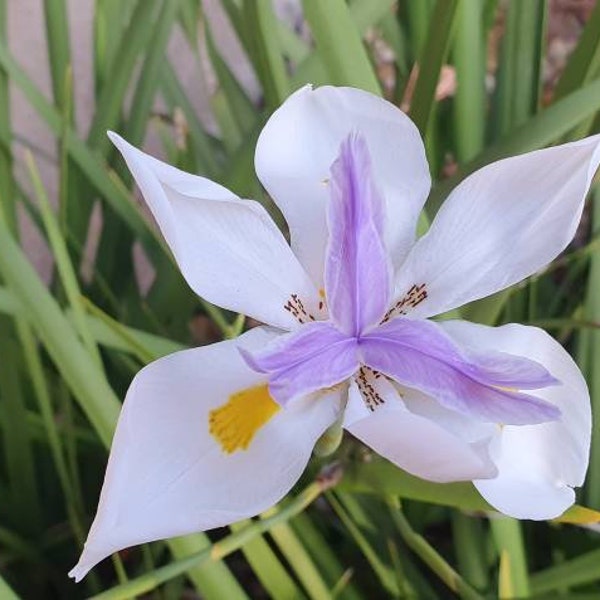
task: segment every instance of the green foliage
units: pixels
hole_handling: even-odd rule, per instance
[[[434,484],[419,480],[370,455],[355,440],[345,440],[336,457],[344,473],[339,484],[329,491],[314,475],[325,459],[315,459],[298,489],[260,519],[232,525],[229,531],[188,536],[123,552],[76,586],[65,575],[77,558],[96,506],[109,446],[123,395],[135,372],[154,359],[198,342],[190,336],[190,322],[209,323],[221,337],[233,337],[243,329],[245,321],[196,298],[184,283],[164,243],[135,200],[131,179],[104,134],[114,128],[139,145],[150,135],[160,141],[169,162],[211,178],[264,203],[279,224],[284,224],[253,173],[253,150],[258,133],[271,112],[293,91],[306,83],[350,85],[385,95],[395,104],[410,100],[410,112],[425,138],[435,184],[427,209],[432,216],[451,190],[465,175],[497,158],[598,131],[600,102],[600,8],[595,8],[549,101],[544,95],[542,78],[550,4],[544,0],[497,2],[493,0],[302,0],[305,28],[280,20],[269,0],[221,0],[227,24],[261,90],[257,97],[224,51],[219,34],[199,0],[95,0],[92,59],[96,107],[87,137],[77,130],[71,70],[73,56],[66,0],[43,1],[51,99],[34,83],[8,47],[6,0],[0,2],[0,598],[132,598],[143,593],[160,600],[183,598],[188,589],[209,600],[256,598],[292,599],[433,598],[529,597],[533,594],[597,597],[600,591],[596,532],[568,523],[521,523],[495,517],[471,484]],[[599,197],[594,194],[591,228],[560,262],[515,289],[467,307],[464,314],[481,322],[523,321],[552,327],[588,375],[597,416],[600,412],[600,374],[595,366],[600,350],[600,290]],[[33,146],[24,155],[11,152],[17,142],[9,102],[9,85],[15,87],[56,139],[59,194],[50,198],[36,166],[44,159]],[[195,73],[208,93],[211,115],[219,133],[201,116],[165,48],[178,27],[197,65]],[[45,286],[23,250],[16,218],[24,210],[48,245],[56,266],[51,283]],[[98,255],[89,279],[81,271],[92,208],[98,200],[103,212]],[[141,293],[133,278],[132,248],[139,243],[156,272],[148,294]],[[583,503],[600,510],[600,438],[595,434],[589,482],[582,495]],[[436,90],[444,64],[454,67],[458,88],[439,99]],[[488,42],[501,29],[503,34],[493,74],[486,63]],[[564,517],[572,523],[596,517],[576,508]],[[457,172],[446,178],[443,167],[452,156]],[[388,66],[381,59],[381,46],[395,56]],[[393,74],[392,86],[386,84],[386,65]],[[154,112],[159,96],[166,109]]]

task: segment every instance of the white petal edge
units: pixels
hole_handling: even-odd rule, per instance
[[[572,239],[580,220],[586,196],[600,160],[600,135],[586,139],[501,160],[482,168],[464,180],[445,201],[427,233],[417,241],[396,277],[395,297],[401,299],[413,284],[426,284],[428,297],[409,313],[410,318],[424,318],[445,312],[513,285],[547,265],[563,250]]]
[[[284,215],[290,227],[292,248],[318,287],[322,286],[323,264],[327,234],[325,211],[329,196],[328,182],[331,166],[339,152],[341,142],[352,132],[359,132],[365,137],[372,160],[374,181],[386,201],[388,215],[385,240],[395,266],[400,264],[414,241],[417,220],[430,189],[431,182],[423,145],[417,128],[399,108],[375,95],[353,88],[325,86],[314,89],[310,86],[305,86],[290,96],[268,121],[259,137],[256,148],[255,163],[257,175]]]
[[[234,340],[173,354],[148,365],[135,378],[128,392],[115,434],[97,513],[79,562],[69,575],[79,581],[96,564],[115,551],[142,543],[222,526],[257,514],[273,505],[287,493],[303,472],[317,439],[338,416],[340,399],[339,393],[296,401],[280,411],[258,431],[247,450],[226,455],[208,431],[208,411],[225,403],[230,394],[265,382],[246,366],[239,353],[238,347],[256,351],[277,334],[259,327]]]
[[[383,457],[407,472],[423,479],[443,483],[457,481],[468,481],[476,478],[493,477],[497,472],[488,455],[488,445],[491,437],[481,437],[468,441],[459,437],[459,432],[454,432],[430,419],[410,412],[390,382],[378,380],[376,389],[385,402],[372,412],[366,406],[355,382],[350,385],[344,423],[344,428]]]
[[[503,513],[516,518],[541,520],[559,517],[576,499],[572,488],[583,485],[588,464],[591,433],[591,414],[589,394],[586,383],[578,367],[559,343],[540,328],[511,324],[495,328],[461,321],[448,321],[441,324],[449,334],[466,347],[497,350],[533,359],[544,365],[563,385],[530,392],[560,407],[562,414],[560,421],[531,426],[505,426],[493,447],[492,456],[498,468],[498,477],[492,480],[474,482],[483,497],[493,506]]]
[[[207,179],[178,170],[138,150],[115,133],[109,132],[109,137],[122,154],[177,261],[182,273],[190,286],[197,294],[210,302],[227,309],[245,314],[265,323],[286,329],[295,328],[299,323],[282,307],[295,292],[309,307],[319,302],[316,290],[291,250],[285,239],[263,207],[254,201],[240,199],[223,187]]]

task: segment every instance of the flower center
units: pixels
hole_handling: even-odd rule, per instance
[[[269,393],[268,386],[264,384],[242,390],[232,395],[225,404],[209,412],[209,432],[217,441],[225,453],[230,454],[238,450],[246,450],[258,431],[262,427],[280,410],[280,406],[273,400]]]

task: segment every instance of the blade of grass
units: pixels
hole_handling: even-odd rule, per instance
[[[456,16],[456,32],[454,37],[453,56],[456,70],[457,86],[453,107],[454,123],[454,134],[458,159],[461,164],[472,159],[481,151],[484,142],[486,103],[485,83],[486,71],[486,43],[483,19],[483,3],[479,0],[461,0],[458,4]]]
[[[11,124],[8,74],[3,66],[0,66],[0,204],[10,227],[14,230],[16,223],[16,217],[14,208],[11,143]],[[7,9],[6,0],[0,0],[0,39],[6,39],[7,27]]]
[[[591,330],[585,333],[588,339],[588,355],[590,359],[589,368],[587,373],[589,382],[592,405],[592,414],[594,425],[592,429],[592,443],[590,457],[590,467],[588,471],[586,487],[586,501],[593,508],[600,509],[600,454],[600,432],[598,426],[598,420],[600,416],[600,374],[597,368],[596,361],[600,351],[600,331]],[[587,295],[585,303],[585,316],[593,322],[600,321],[600,250],[596,249],[590,257],[589,276],[587,283]],[[592,213],[592,230],[594,236],[600,231],[600,194],[596,189],[593,194]]]
[[[100,150],[104,155],[111,146],[106,136],[106,131],[117,127],[125,96],[131,82],[135,65],[141,52],[150,40],[156,25],[155,14],[159,5],[157,2],[149,3],[141,1],[137,3],[126,30],[121,37],[118,47],[115,52],[108,71],[107,80],[110,84],[103,87],[97,99],[95,112],[87,139],[88,144],[93,148]]]
[[[10,489],[10,505],[15,525],[21,533],[31,536],[38,534],[42,525],[42,515],[32,446],[30,441],[26,417],[26,400],[21,381],[20,350],[14,338],[8,334],[8,322],[2,324],[2,334],[0,338],[0,398],[2,402],[3,424],[2,432],[3,450]]]
[[[400,590],[398,586],[398,581],[391,568],[381,560],[378,553],[373,547],[356,523],[356,520],[349,512],[346,505],[341,502],[345,495],[337,495],[332,493],[328,495],[328,499],[338,517],[344,526],[348,531],[380,582],[382,586],[390,596],[396,598],[400,597]]]
[[[491,530],[500,556],[504,554],[507,566],[506,567],[510,576],[510,586],[512,594],[506,598],[526,598],[530,597],[530,593],[529,578],[525,550],[521,525],[517,520],[505,517],[497,517],[490,519]]]
[[[331,595],[329,589],[319,569],[297,537],[287,520],[276,523],[270,530],[270,534],[278,548],[290,565],[295,575],[302,584],[309,597],[314,600],[331,600]],[[279,510],[286,510],[287,507],[282,509],[275,507],[261,515],[261,519],[267,520],[276,516]]]
[[[488,567],[486,563],[484,531],[480,520],[455,510],[452,515],[452,527],[454,546],[460,572],[467,581],[476,589],[480,591],[486,590],[489,585]]]
[[[526,2],[508,2],[505,30],[502,46],[494,108],[495,116],[493,120],[496,137],[500,137],[527,121],[529,117],[537,112],[539,103],[543,49],[545,42],[546,4],[545,0],[533,0]]]
[[[242,12],[244,18],[249,25],[246,29],[249,33],[248,41],[251,59],[262,86],[266,104],[272,110],[281,104],[289,94],[290,90],[289,82],[278,36],[273,33],[277,31],[278,26],[272,3],[268,0],[244,0]]]
[[[598,566],[600,563],[600,549],[596,549],[591,551],[570,559],[562,563],[531,575],[530,579],[531,591],[535,597],[542,597],[556,590],[589,584],[600,580],[600,570]]]
[[[460,575],[455,569],[451,567],[437,550],[431,546],[423,536],[414,531],[404,514],[397,498],[390,498],[388,502],[393,520],[403,540],[444,583],[449,588],[455,593],[466,600],[483,600],[483,596],[476,592]]]
[[[119,44],[126,26],[136,5],[139,0],[130,0],[126,2],[119,0],[95,0],[94,27],[94,58],[93,62],[95,70],[95,90],[98,97],[109,77],[109,69],[113,63],[114,57],[119,48]]]
[[[0,575],[0,596],[5,600],[20,600],[20,598],[12,589],[5,580]]]
[[[243,545],[240,549],[267,593],[274,600],[302,599],[306,597],[294,580],[288,573],[285,567],[265,539],[261,536],[258,536]],[[234,533],[241,531],[251,525],[252,521],[248,520],[230,525],[230,529]]]
[[[158,239],[146,220],[135,206],[128,194],[125,187],[114,178],[107,177],[104,165],[88,147],[70,128],[66,136],[66,142],[69,154],[99,194],[103,196],[114,211],[123,219],[144,245],[150,256],[158,250]],[[34,109],[57,137],[62,133],[62,117],[56,110],[44,97],[12,57],[4,44],[0,42],[0,65],[6,69],[12,80],[22,91]]]
[[[88,328],[84,310],[81,304],[79,286],[75,272],[71,263],[65,242],[58,226],[32,154],[28,151],[25,156],[25,160],[37,199],[47,236],[67,298],[72,308],[76,329],[86,349],[97,364],[98,368],[102,370],[102,360],[95,341]]]
[[[412,51],[413,62],[419,61],[427,40],[428,31],[432,18],[432,11],[434,4],[433,0],[424,0],[419,2],[406,2],[403,7],[405,13],[400,17],[406,21],[409,41],[409,45]]]
[[[420,69],[411,102],[410,116],[419,129],[425,139],[433,109],[436,89],[441,69],[448,51],[453,30],[457,4],[457,0],[437,0],[431,19],[426,42],[419,60]]]
[[[69,24],[65,0],[44,0],[44,21],[46,28],[46,37],[49,59],[54,101],[56,106],[61,110],[68,104],[72,105],[72,98],[67,98],[64,84],[67,71],[72,63],[70,56],[69,29]]]
[[[142,144],[147,123],[153,104],[160,78],[160,70],[164,63],[164,56],[169,38],[182,0],[168,0],[163,3],[152,32],[152,43],[145,55],[143,64],[133,98],[126,129],[128,140],[135,145]]]
[[[553,99],[555,101],[576,90],[596,76],[600,67],[600,4],[596,4],[592,13],[580,37],[577,45],[570,55],[566,66],[555,88]]]
[[[304,15],[310,26],[316,45],[317,51],[329,75],[330,80],[333,84],[354,86],[381,95],[381,88],[376,76],[361,38],[360,30],[353,18],[344,0],[329,0],[325,2],[318,0],[303,0]]]
[[[319,566],[327,582],[334,585],[331,594],[335,597],[334,589],[336,584],[343,586],[343,600],[360,600],[361,596],[351,581],[352,571],[344,568],[337,555],[324,536],[321,528],[316,524],[311,515],[305,512],[296,516],[291,524],[296,534],[313,559]]]
[[[331,84],[331,79],[318,51],[312,51],[306,57],[297,67],[291,79],[291,89],[296,89],[307,84],[320,85]],[[364,35],[368,28],[376,24],[377,20],[381,19],[385,14],[393,6],[394,0],[372,0],[367,3],[360,0],[352,2],[349,6],[350,13],[355,24],[358,29],[360,34]]]

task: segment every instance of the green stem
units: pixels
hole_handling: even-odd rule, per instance
[[[503,553],[508,557],[507,574],[509,581],[510,594],[502,595],[500,597],[511,598],[526,598],[530,597],[529,577],[528,573],[525,550],[520,522],[514,519],[502,517],[495,517],[490,519],[491,530],[500,556],[502,557]]]
[[[466,600],[484,600],[482,596],[466,582],[426,540],[424,537],[414,531],[402,511],[399,501],[395,496],[388,500],[391,510],[392,517],[396,526],[406,545],[426,563],[435,574],[453,591]]]

